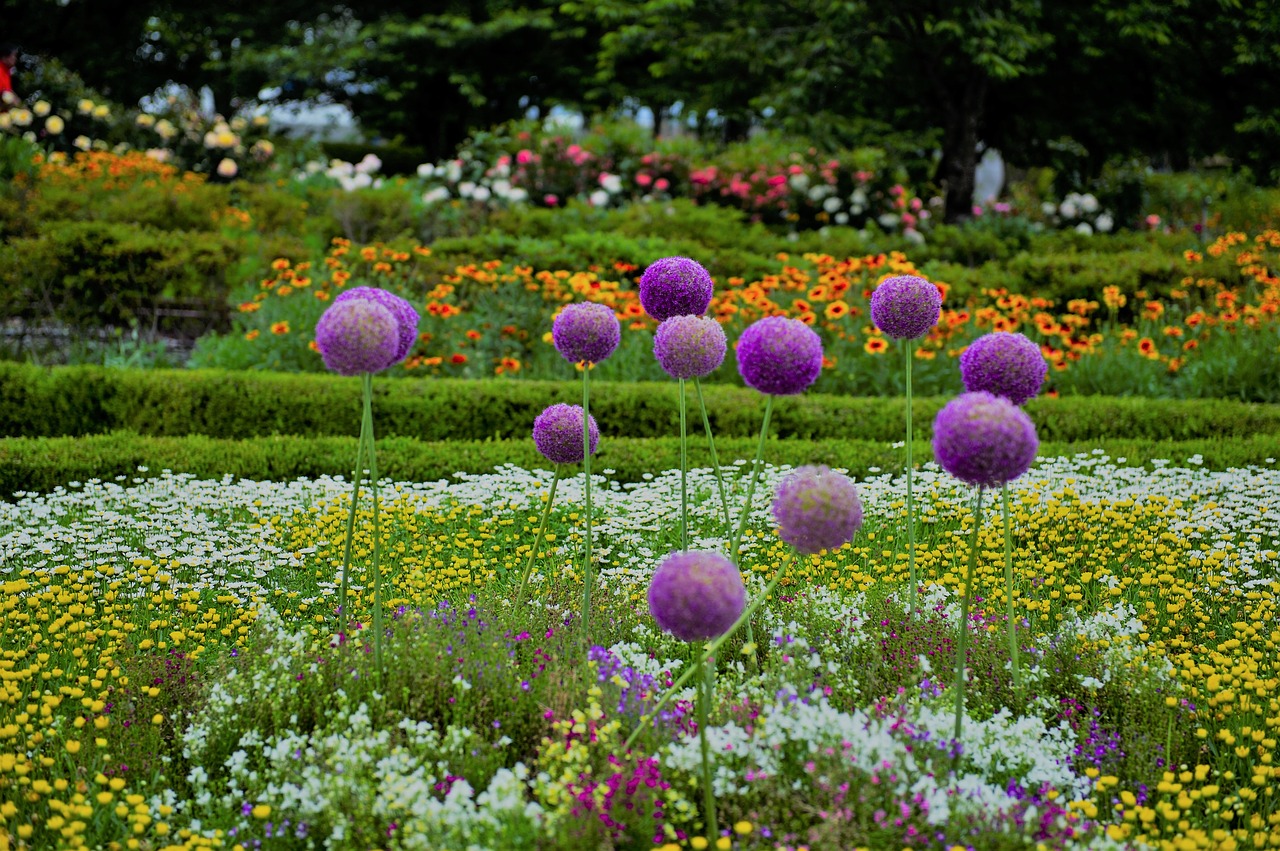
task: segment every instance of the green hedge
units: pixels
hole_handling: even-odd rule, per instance
[[[355,437],[269,437],[240,440],[222,440],[205,437],[153,437],[117,432],[83,438],[0,438],[0,498],[9,499],[17,492],[44,493],[72,482],[158,476],[164,469],[218,480],[226,476],[259,480],[285,480],[351,473],[356,447]],[[529,439],[502,441],[423,441],[403,437],[378,440],[379,475],[399,481],[433,481],[452,477],[456,473],[486,473],[505,463],[531,469],[550,468]],[[1210,470],[1259,464],[1280,456],[1280,434],[1266,434],[1244,438],[1174,441],[1121,439],[1083,442],[1047,442],[1041,445],[1040,458],[1070,456],[1100,449],[1114,459],[1124,458],[1127,465],[1146,465],[1158,458],[1181,464],[1196,454]],[[901,470],[905,452],[881,441],[850,439],[818,441],[795,439],[769,441],[764,460],[773,464],[823,463],[848,469],[858,479]],[[678,468],[679,439],[607,438],[593,458],[593,471],[622,482],[640,481],[644,475]],[[754,456],[756,441],[748,437],[718,441],[718,454],[724,466]],[[704,442],[694,441],[690,448],[690,467],[709,467],[710,461]],[[928,442],[916,441],[915,458],[922,463],[933,458]]]
[[[359,381],[333,376],[238,371],[126,370],[87,366],[45,368],[0,362],[0,437],[76,436],[126,430],[153,436],[203,435],[229,439],[270,435],[349,436],[359,432]],[[484,440],[528,437],[535,417],[550,403],[579,401],[579,383],[502,380],[408,379],[375,382],[376,433],[427,440]],[[1206,439],[1280,433],[1280,406],[1217,400],[1155,400],[1139,398],[1075,397],[1034,400],[1027,406],[1043,441]],[[780,438],[900,440],[905,413],[904,400],[808,394],[776,399],[771,432]],[[675,383],[600,383],[593,384],[592,411],[606,436],[648,438],[674,435],[678,426]],[[715,436],[746,438],[759,433],[764,398],[750,389],[710,384],[704,390]],[[945,398],[916,399],[913,408],[918,438],[928,438],[933,418]],[[694,393],[690,392],[694,434],[701,432]]]

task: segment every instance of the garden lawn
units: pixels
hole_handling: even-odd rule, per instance
[[[644,596],[655,564],[679,544],[679,473],[593,486],[598,583],[588,649],[579,631],[582,476],[562,478],[526,605],[512,607],[552,476],[511,466],[446,482],[381,484],[381,553],[389,610],[386,671],[376,670],[366,627],[340,636],[334,616],[351,487],[339,478],[270,483],[177,475],[80,483],[0,505],[0,843],[28,847],[457,848],[708,847],[691,687],[648,718],[663,689],[689,665],[690,648],[656,629]],[[720,654],[710,723],[720,848],[1106,848],[1146,843],[1165,848],[1280,847],[1276,737],[1280,736],[1279,628],[1280,472],[1275,463],[1213,471],[1197,456],[1137,466],[1098,453],[1041,460],[1012,486],[1014,594],[1024,694],[1015,694],[1010,673],[999,500],[988,499],[980,528],[963,741],[952,742],[952,676],[961,584],[973,526],[972,493],[930,464],[916,475],[917,559],[926,601],[914,621],[907,615],[904,480],[876,474],[858,483],[867,521],[848,547],[799,560],[754,620],[758,657],[736,639]],[[768,499],[785,468],[767,468],[747,525],[741,567],[753,594],[793,556],[775,536]],[[721,549],[729,535],[710,470],[691,472],[691,548]],[[352,615],[370,619],[371,502],[365,497],[353,543]],[[734,518],[744,498],[746,465],[728,468]],[[643,727],[629,752],[622,741]]]

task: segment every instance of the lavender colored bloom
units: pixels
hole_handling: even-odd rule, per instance
[[[556,349],[564,358],[572,363],[584,361],[598,363],[609,357],[620,343],[620,324],[612,309],[603,304],[586,302],[568,305],[554,318],[552,333]]]
[[[583,410],[581,406],[558,403],[547,407],[535,420],[533,428],[533,438],[538,451],[549,460],[558,464],[575,464],[583,461]],[[599,432],[595,418],[591,417],[589,422],[590,444],[591,454],[595,454],[598,446]]]
[[[779,537],[802,553],[813,554],[825,550],[834,550],[849,542],[862,524],[863,513],[856,487],[852,480],[824,465],[810,465],[797,468],[779,483],[773,503],[773,515],[779,526]]]
[[[316,326],[316,343],[326,368],[346,376],[378,372],[393,364],[398,347],[399,326],[393,314],[386,308],[371,300],[356,299],[343,302],[335,302],[324,312]]]
[[[683,257],[667,257],[655,261],[643,273],[639,283],[639,295],[642,306],[649,315],[660,322],[675,316],[703,314],[709,306],[713,290],[713,282],[707,270],[694,260]]]
[[[654,339],[654,354],[664,371],[674,378],[685,379],[704,377],[717,369],[723,362],[727,349],[726,336],[720,323],[713,318],[684,315],[665,319],[657,329]]]
[[[1048,370],[1048,366],[1038,346],[1023,334],[1006,332],[993,332],[978,338],[962,354],[959,361],[960,371],[965,388],[969,391],[985,391],[1007,398],[1018,406],[1037,395]]]
[[[648,590],[648,600],[651,613],[661,628],[686,641],[706,640],[718,637],[728,631],[745,609],[746,593],[742,578],[737,567],[721,553],[708,551],[682,551],[669,554],[656,569]]]
[[[763,393],[773,395],[795,395],[801,393],[817,379],[822,369],[823,352],[820,338],[813,330],[799,320],[776,316],[761,319],[746,328],[739,339],[736,351],[739,371],[747,385]]]
[[[354,299],[362,299],[375,302],[389,310],[398,323],[398,347],[391,364],[399,363],[405,359],[417,339],[420,316],[408,301],[386,290],[363,286],[344,291],[333,300],[335,304]]]
[[[1007,399],[984,391],[962,394],[951,401],[939,411],[934,424],[933,449],[938,463],[949,473],[967,484],[983,487],[996,487],[1016,479],[1028,470],[1036,455],[1039,444],[1034,425],[1027,413]]]
[[[935,284],[916,276],[903,275],[887,278],[871,293],[870,310],[873,322],[884,334],[897,339],[914,339],[922,337],[937,323],[940,316],[942,296]]]

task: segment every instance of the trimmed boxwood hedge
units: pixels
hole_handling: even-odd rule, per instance
[[[124,370],[87,366],[45,368],[0,362],[0,437],[77,436],[123,429],[154,436],[202,435],[230,439],[282,434],[314,437],[355,435],[359,429],[359,381],[333,376],[240,371]],[[408,379],[375,382],[376,433],[431,441],[527,438],[536,415],[550,403],[579,401],[581,391],[578,382],[439,379]],[[1221,400],[1155,400],[1143,398],[1073,397],[1034,400],[1027,406],[1043,441],[1095,441],[1105,439],[1184,440],[1280,433],[1280,406]],[[903,399],[808,394],[777,398],[770,431],[784,439],[858,439],[886,441],[901,439],[904,414]],[[600,383],[593,384],[592,411],[606,437],[668,437],[677,431],[676,383]],[[716,438],[747,437],[758,434],[764,401],[754,390],[712,384],[703,388]],[[933,418],[945,398],[916,399],[913,406],[917,438],[928,439]],[[690,426],[701,432],[695,400]]]
[[[118,432],[84,437],[0,438],[0,498],[11,499],[16,492],[41,493],[78,481],[155,477],[165,470],[215,479],[227,477],[277,481],[325,475],[350,475],[356,448],[355,437],[269,437],[229,440],[201,437],[158,437]],[[379,475],[399,481],[436,481],[460,473],[487,473],[504,464],[546,469],[551,465],[537,453],[531,439],[491,441],[425,441],[402,437],[378,440]],[[1059,457],[1101,451],[1130,465],[1142,465],[1159,458],[1179,464],[1198,454],[1210,469],[1266,464],[1280,455],[1280,433],[1240,438],[1179,441],[1136,439],[1043,443],[1039,457]],[[855,439],[769,440],[764,459],[773,464],[823,463],[846,469],[858,479],[898,471],[904,462],[904,451],[882,441]],[[671,437],[654,439],[610,438],[601,441],[599,453],[593,457],[593,472],[624,483],[678,467],[679,440]],[[730,468],[735,460],[754,457],[756,439],[735,437],[716,443],[722,465]],[[705,441],[693,440],[690,447],[690,467],[707,467],[710,463]],[[913,455],[921,464],[933,458],[927,441],[916,441]]]

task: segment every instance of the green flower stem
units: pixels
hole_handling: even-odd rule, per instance
[[[1008,618],[1010,650],[1014,693],[1021,700],[1019,653],[1015,613],[1013,576],[1012,565],[1011,514],[1008,483],[1002,485],[1002,503],[1004,527],[1006,595],[1008,600]]]
[[[591,548],[592,522],[590,446],[589,379],[592,363],[586,362],[583,371],[583,434],[584,456],[583,460],[584,476],[585,528],[584,543],[585,547],[584,562],[584,590],[582,620],[582,634],[584,645],[589,645],[590,633],[591,596],[593,581],[593,568]]]
[[[357,456],[353,476],[353,494],[346,527],[346,534],[340,583],[339,604],[339,617],[340,631],[349,637],[349,613],[347,600],[349,571],[354,533],[354,525],[360,493],[360,486],[364,471],[364,450],[366,438],[366,424],[362,413],[360,434],[358,441]]]
[[[688,522],[687,475],[688,464],[687,451],[687,405],[685,379],[681,378],[679,382],[679,405],[680,450],[681,502],[681,550],[689,550]]]
[[[761,464],[774,398],[771,394],[766,396],[766,403],[758,445],[746,494],[746,498],[737,527],[729,547],[728,556],[736,565],[739,561],[738,550],[752,506],[754,492],[761,470]],[[755,660],[754,639],[751,624],[747,621],[746,642],[751,651],[750,658]]]
[[[718,460],[706,406],[699,379],[695,377],[694,382],[696,392],[701,410],[704,427],[707,435],[710,452],[711,461],[715,474],[722,507],[726,533],[730,527],[731,520],[729,514],[728,501],[726,497],[722,472]]]
[[[963,590],[959,640],[956,661],[955,692],[955,741],[958,749],[961,740],[964,704],[964,679],[970,598],[979,542],[979,533],[982,523],[981,507],[984,489],[980,487],[976,495],[973,520],[974,526],[971,538],[970,556]]]
[[[731,627],[724,634],[706,644],[703,659],[704,664],[714,657],[719,649],[729,637],[735,634],[744,623],[749,623],[752,615],[769,597],[786,574],[789,567],[799,562],[803,556],[798,553],[792,562],[784,564],[762,592],[747,607]],[[624,748],[630,748],[647,723],[658,715],[660,711],[674,696],[700,667],[698,664],[690,664],[658,701],[649,712],[641,716],[641,725],[628,738],[624,744]]]
[[[528,562],[523,573],[515,600],[514,608],[518,611],[523,599],[526,586],[543,540],[551,509],[554,502],[557,486],[563,472],[564,465],[556,464],[547,504],[544,508],[535,540]]]
[[[366,373],[363,377],[363,415],[364,423],[362,429],[367,435],[371,495],[373,502],[373,562],[372,567],[374,591],[373,627],[374,631],[375,663],[380,680],[384,675],[384,668],[382,651],[383,637],[383,611],[380,569],[380,532],[379,501],[377,487],[378,479],[372,409],[372,373]]]
[[[709,656],[701,664],[704,674],[699,705],[699,736],[702,760],[704,793],[705,825],[709,839],[714,842],[718,837],[718,831],[715,808],[715,800],[713,786],[713,766],[707,734],[715,673],[715,665],[713,657]]]
[[[907,339],[904,343],[906,356],[905,361],[906,427],[906,478],[909,581],[910,585],[909,592],[910,617],[914,620],[917,613],[917,579],[915,563],[915,539],[914,508],[912,484],[913,479],[912,377],[913,343]]]

